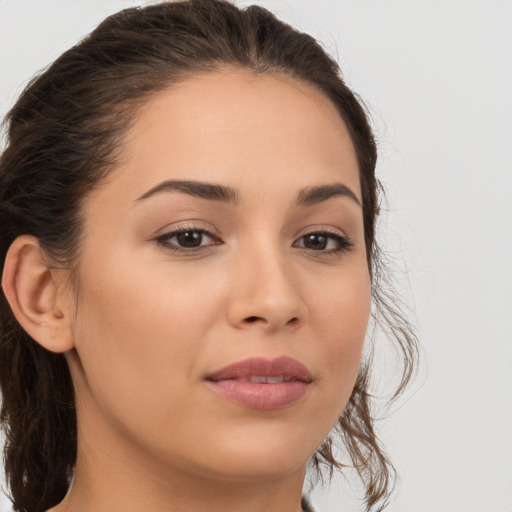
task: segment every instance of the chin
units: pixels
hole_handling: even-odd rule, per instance
[[[229,481],[248,482],[275,480],[286,478],[299,473],[304,473],[309,458],[295,457],[291,454],[268,457],[260,456],[258,457],[241,454],[235,458],[225,458],[223,466],[220,470],[221,478]]]
[[[271,432],[264,428],[248,437],[240,434],[222,442],[215,443],[215,449],[209,450],[207,464],[212,472],[222,475],[226,480],[252,481],[282,478],[304,471],[309,460],[317,448],[317,444],[310,437],[294,435],[288,429],[283,433]]]

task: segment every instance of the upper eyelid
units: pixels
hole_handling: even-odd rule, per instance
[[[338,236],[342,238],[349,239],[349,236],[345,232],[345,231],[339,228],[331,226],[327,227],[320,225],[312,225],[304,228],[299,231],[300,234],[296,235],[296,238],[300,238],[308,234],[313,233],[324,233],[329,235]]]
[[[201,231],[206,233],[212,236],[221,236],[218,232],[211,224],[206,222],[192,219],[182,222],[175,222],[167,224],[154,231],[150,238],[153,239],[158,238],[162,236],[166,236],[173,233],[178,233],[184,231]]]

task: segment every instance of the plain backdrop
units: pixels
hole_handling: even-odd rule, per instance
[[[512,512],[512,194],[512,1],[502,0],[400,1],[392,0],[272,0],[250,2],[264,5],[295,26],[316,36],[338,60],[347,81],[367,103],[379,141],[380,155],[378,173],[389,194],[382,237],[398,271],[399,288],[413,309],[423,350],[423,363],[414,386],[390,417],[379,423],[380,433],[400,474],[400,488],[388,512]],[[0,116],[4,115],[31,76],[95,27],[105,16],[121,8],[141,4],[133,0],[0,0]],[[318,512],[352,512],[364,510],[357,498],[357,482],[336,480],[329,490],[316,489],[312,499]],[[9,503],[5,498],[0,507],[8,511]]]

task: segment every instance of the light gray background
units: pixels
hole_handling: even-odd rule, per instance
[[[371,111],[380,146],[379,174],[388,191],[389,206],[384,237],[398,265],[401,289],[415,309],[424,355],[424,365],[409,397],[382,425],[381,432],[401,476],[400,492],[388,512],[512,512],[512,205],[512,2],[505,0],[399,1],[391,0],[272,0],[249,2],[265,5],[284,19],[319,38],[337,56],[349,84],[365,99]],[[91,30],[110,12],[141,3],[134,0],[0,0],[0,116],[4,115],[30,76]],[[343,488],[339,481],[328,491],[316,491],[313,500],[319,512],[364,510],[353,497],[358,485],[349,481]]]

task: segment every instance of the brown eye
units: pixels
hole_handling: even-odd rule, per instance
[[[324,254],[335,254],[347,251],[354,245],[344,236],[338,234],[326,232],[313,232],[305,235],[298,239],[294,246],[299,247]]]
[[[211,246],[222,243],[206,230],[185,228],[169,232],[156,238],[157,243],[160,245],[177,252],[184,252],[205,249]]]
[[[304,246],[309,249],[318,250],[324,250],[327,246],[328,241],[328,237],[322,234],[309,234],[303,237],[304,242]]]
[[[193,248],[198,247],[201,245],[203,238],[203,233],[198,231],[185,231],[176,235],[176,240],[179,246],[189,248]]]

